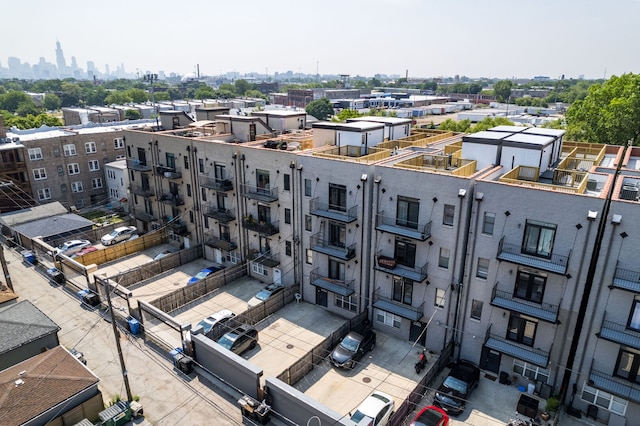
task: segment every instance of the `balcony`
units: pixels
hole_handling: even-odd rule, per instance
[[[616,268],[612,287],[630,291],[636,293],[640,293],[640,272],[631,270],[628,270],[620,268]]]
[[[278,222],[259,221],[250,216],[247,217],[243,218],[242,222],[245,229],[253,231],[258,233],[263,236],[271,236],[279,233]]]
[[[172,230],[174,234],[178,235],[183,236],[189,235],[186,222],[179,220],[176,220],[168,222],[168,226],[170,230]]]
[[[146,198],[154,196],[155,194],[154,190],[148,186],[138,185],[132,185],[131,190],[131,192],[135,194]]]
[[[228,239],[224,239],[217,236],[208,233],[205,237],[205,243],[207,246],[219,249],[223,251],[229,252],[234,250],[238,247],[234,240]]]
[[[133,214],[134,218],[143,222],[149,223],[152,222],[157,221],[157,217],[156,217],[151,213],[145,212],[147,211],[142,211],[134,210]]]
[[[600,338],[616,343],[632,347],[640,350],[640,332],[629,328],[625,325],[610,321],[605,319],[603,320],[600,332],[595,334]]]
[[[412,268],[398,263],[394,257],[383,255],[382,250],[377,252],[376,259],[376,263],[374,269],[411,280],[417,282],[422,282],[426,280],[428,276],[428,262],[421,266]]]
[[[525,248],[520,245],[505,242],[504,237],[500,241],[498,250],[497,259],[506,261],[562,275],[566,274],[570,256],[566,255],[552,254],[548,257],[542,257],[526,254]]]
[[[221,223],[226,224],[236,219],[235,213],[235,209],[221,209],[216,206],[212,204],[207,204],[204,208],[204,215],[212,218],[219,221]]]
[[[128,169],[142,172],[148,172],[152,170],[151,166],[146,164],[146,161],[142,162],[140,160],[136,159],[127,159],[127,167]]]
[[[592,368],[589,373],[589,379],[593,384],[592,386],[636,403],[640,403],[640,384],[632,382],[620,377],[616,377],[599,371]]]
[[[212,189],[218,191],[225,192],[233,190],[233,183],[230,178],[224,179],[216,178],[204,175],[200,175],[199,178],[201,186],[207,188]]]
[[[381,212],[376,215],[376,230],[417,240],[424,241],[431,237],[431,221],[424,223],[412,222],[392,217],[384,216],[384,212]]]
[[[424,301],[417,307],[379,295],[380,289],[376,289],[374,293],[374,300],[373,307],[413,321],[418,321],[424,316]]]
[[[310,272],[310,283],[315,286],[345,297],[350,296],[354,294],[354,286],[355,280],[334,279],[319,273],[317,268]]]
[[[251,262],[260,264],[266,267],[272,268],[277,266],[280,264],[279,257],[278,253],[272,253],[270,250],[264,253],[260,253],[259,251],[254,250],[252,254],[251,253],[249,257]]]
[[[169,167],[162,165],[155,165],[155,175],[163,177],[170,179],[178,179],[182,177],[181,171],[177,168],[173,167]]]
[[[167,194],[162,194],[159,200],[160,202],[171,205],[176,207],[184,205],[184,199],[177,194],[169,193],[165,193]]]
[[[347,261],[353,259],[355,256],[355,251],[356,245],[355,243],[349,246],[343,247],[339,245],[333,244],[329,241],[323,238],[322,232],[312,235],[310,240],[311,250],[321,253]]]
[[[531,301],[514,297],[512,293],[506,291],[498,290],[498,282],[493,286],[491,305],[537,318],[552,323],[558,323],[558,318],[559,306],[546,303],[538,303]]]
[[[353,206],[348,209],[346,207],[324,203],[320,202],[318,198],[314,198],[310,200],[309,205],[310,213],[314,215],[346,223],[350,223],[357,220],[357,205]]]
[[[513,341],[507,339],[503,337],[490,333],[491,326],[487,329],[484,346],[504,354],[542,367],[547,368],[549,361],[550,351],[548,352],[538,349]]]
[[[263,188],[255,186],[251,186],[246,184],[241,184],[241,192],[242,196],[259,201],[266,202],[272,202],[278,200],[278,188]]]

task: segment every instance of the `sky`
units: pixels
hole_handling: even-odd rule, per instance
[[[175,72],[181,75],[195,71],[198,64],[202,75],[216,75],[228,71],[268,73],[292,71],[309,74],[346,74],[370,77],[376,74],[429,78],[456,76],[499,78],[546,76],[553,78],[605,78],[627,72],[640,73],[640,0],[328,0],[311,2],[304,0],[244,0],[238,1],[198,0],[110,1],[101,3],[73,0],[25,0],[8,2],[3,7],[3,18],[0,27],[0,66],[7,67],[7,57],[15,56],[33,65],[42,57],[54,64],[56,40],[60,41],[68,65],[74,55],[80,68],[85,69],[91,59],[102,73],[108,63],[111,70],[123,63],[127,72]]]

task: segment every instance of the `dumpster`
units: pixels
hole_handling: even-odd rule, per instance
[[[65,278],[63,273],[56,268],[51,268],[46,271],[51,281],[57,284],[64,284],[65,282]]]
[[[127,320],[131,334],[137,335],[140,331],[140,324],[138,320],[130,316],[127,319]]]
[[[118,401],[118,402],[99,413],[98,416],[101,422],[101,425],[108,426],[120,426],[125,424],[131,420],[131,413],[129,403],[125,401]]]
[[[29,264],[34,265],[36,262],[36,258],[34,252],[30,250],[25,250],[21,252],[24,261]]]

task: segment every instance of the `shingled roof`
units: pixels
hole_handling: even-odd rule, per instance
[[[48,335],[59,332],[60,327],[29,301],[25,300],[9,306],[0,310],[0,344],[0,355],[28,343]]]

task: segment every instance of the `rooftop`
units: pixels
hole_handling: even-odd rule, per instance
[[[45,336],[58,332],[60,327],[29,301],[25,300],[14,304],[0,310],[0,329],[3,331],[0,334],[0,354],[8,352],[16,348]]]

